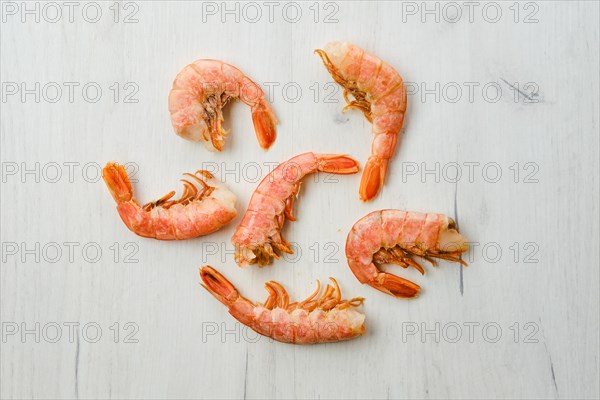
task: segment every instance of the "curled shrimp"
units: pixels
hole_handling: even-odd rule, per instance
[[[247,210],[240,224],[231,239],[236,249],[236,262],[241,266],[256,264],[263,266],[271,263],[272,258],[280,259],[280,252],[293,254],[290,244],[280,234],[286,218],[295,222],[293,211],[294,200],[300,188],[301,180],[305,175],[318,171],[340,174],[352,174],[358,172],[359,168],[357,161],[345,155],[327,154],[317,154],[309,152],[296,156],[281,164],[262,180],[251,197]]]
[[[172,124],[176,133],[185,139],[202,142],[210,151],[221,151],[224,144],[224,138],[228,133],[222,129],[223,118],[222,109],[230,100],[239,99],[251,107],[254,127],[260,146],[265,149],[269,148],[275,140],[277,120],[260,87],[235,67],[218,60],[200,59],[186,66],[175,78],[169,97],[169,108]]]
[[[239,294],[236,288],[222,275],[210,266],[206,266],[200,269],[200,275],[203,287],[227,307],[230,314],[240,322],[260,334],[281,342],[299,344],[310,344],[343,341],[363,335],[367,331],[364,324],[365,316],[354,309],[363,304],[364,298],[354,298],[350,300],[342,300],[339,286],[335,279],[331,278],[332,285],[327,285],[323,293],[319,297],[320,287],[319,283],[316,291],[303,301],[290,303],[288,293],[279,283],[271,281],[264,284],[270,295],[264,303],[254,303]]]
[[[380,271],[378,267],[387,263],[395,263],[405,268],[412,266],[424,275],[424,270],[411,256],[418,256],[435,265],[435,257],[467,265],[464,261],[460,259],[460,254],[468,249],[468,241],[457,231],[455,222],[445,215],[402,211],[400,210],[387,209],[371,212],[355,223],[347,237],[346,246],[346,254],[350,268],[359,281],[385,293],[396,297],[411,298],[419,294],[420,288],[417,284],[392,274]]]
[[[333,42],[326,45],[324,50],[319,49],[315,50],[332,76],[334,80],[344,88],[344,97],[347,103],[343,110],[354,108],[361,110],[369,122],[372,122],[372,131],[375,136],[373,140],[371,155],[365,165],[359,189],[360,200],[368,201],[374,198],[383,186],[385,178],[388,162],[393,156],[399,134],[401,130],[407,105],[407,96],[402,77],[395,69],[375,56],[350,43],[344,42]],[[355,100],[348,100],[348,94],[352,95]]]
[[[183,179],[184,189],[183,193],[179,199],[172,199],[176,192],[174,190],[159,199],[141,206],[133,196],[133,190],[128,176],[124,167],[113,162],[109,162],[103,169],[102,176],[114,199],[117,203],[117,211],[128,229],[140,236],[164,240],[183,240],[205,235],[218,230],[233,219],[237,213],[235,208],[236,196],[223,184],[217,180],[207,171],[198,171],[194,174],[185,173],[187,179]]]

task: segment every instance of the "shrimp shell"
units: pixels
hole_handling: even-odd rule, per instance
[[[420,288],[417,284],[392,274],[380,271],[378,267],[387,263],[395,263],[405,268],[412,266],[424,275],[424,269],[412,258],[417,255],[435,265],[435,257],[467,265],[459,256],[468,249],[468,241],[457,232],[455,220],[441,214],[424,213],[387,209],[371,212],[355,223],[348,235],[346,243],[346,253],[349,267],[360,282],[371,286],[385,293],[396,297],[411,298],[419,294]]]
[[[374,198],[383,186],[387,169],[388,161],[392,158],[403,123],[407,105],[407,99],[406,90],[401,76],[395,69],[375,56],[352,44],[345,42],[331,42],[325,46],[324,50],[319,49],[315,50],[332,76],[334,80],[344,88],[344,97],[347,103],[343,110],[354,108],[361,110],[369,122],[372,122],[372,131],[375,136],[373,140],[371,154],[365,166],[360,185],[359,194],[361,200],[368,201]],[[348,93],[355,97],[351,102],[348,98]]]
[[[293,254],[290,244],[280,234],[286,218],[294,222],[293,207],[295,198],[300,188],[301,180],[305,175],[318,171],[327,172],[335,174],[352,174],[358,172],[359,168],[358,163],[353,159],[344,155],[305,153],[294,157],[281,164],[262,180],[251,197],[247,210],[240,224],[231,239],[236,249],[236,261],[241,267],[253,264],[263,266],[271,263],[272,258],[279,258],[281,252]]]
[[[309,344],[335,342],[352,339],[362,335],[367,331],[364,324],[365,316],[354,309],[363,304],[364,299],[359,297],[348,300],[342,300],[340,289],[335,279],[331,278],[332,285],[327,285],[319,297],[320,287],[319,283],[316,291],[304,301],[290,303],[288,293],[279,283],[271,281],[264,284],[270,295],[264,303],[254,303],[239,294],[236,288],[222,275],[210,266],[206,266],[200,269],[201,285],[228,308],[230,314],[240,322],[260,334],[281,342],[297,344]]]
[[[276,138],[275,126],[278,122],[260,87],[237,68],[221,61],[208,59],[200,59],[185,67],[175,78],[169,97],[169,110],[173,127],[178,135],[189,140],[202,142],[211,151],[221,151],[224,144],[224,138],[228,133],[222,129],[223,118],[222,109],[231,100],[239,99],[246,104],[251,107],[254,127],[257,138],[261,147],[267,149],[272,145]]]
[[[174,190],[159,199],[141,206],[133,196],[133,190],[128,176],[124,167],[113,162],[109,162],[103,169],[102,176],[114,199],[117,203],[117,211],[128,229],[140,236],[162,240],[184,240],[208,234],[216,231],[229,222],[236,216],[237,212],[235,208],[236,196],[223,184],[217,180],[207,171],[198,171],[194,174],[185,174],[188,179],[183,179],[184,191],[181,197],[176,200],[170,200],[175,194]]]

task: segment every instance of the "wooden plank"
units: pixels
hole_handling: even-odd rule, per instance
[[[378,2],[276,3],[271,13],[265,3],[177,2],[121,2],[116,23],[113,2],[99,2],[101,19],[93,24],[95,6],[78,5],[69,23],[66,6],[61,2],[62,18],[53,24],[54,12],[42,3],[26,3],[41,14],[23,14],[23,3],[2,2],[0,71],[3,90],[1,117],[2,217],[1,319],[2,323],[1,398],[598,398],[600,391],[598,381],[598,236],[599,5],[595,2],[480,3],[472,11],[459,2],[460,18],[446,3]],[[358,202],[359,176],[307,178],[297,202],[297,222],[287,224],[283,234],[299,247],[295,257],[279,261],[269,268],[242,270],[235,266],[230,240],[260,176],[264,176],[274,164],[304,151],[349,153],[365,165],[371,140],[370,125],[358,112],[341,113],[343,98],[313,50],[334,39],[347,39],[375,53],[398,69],[411,89],[403,137],[380,197],[368,204]],[[345,264],[345,236],[357,218],[382,207],[441,212],[456,218],[463,233],[474,242],[466,270],[444,262],[421,277],[413,270],[389,269],[423,285],[423,295],[415,301],[395,300],[358,283]],[[278,279],[296,299],[311,293],[317,279],[337,278],[346,296],[364,296],[369,335],[351,342],[304,347],[275,343],[237,324],[221,305],[198,286],[198,267],[208,263],[223,271],[249,299],[264,299],[263,282]],[[99,167],[109,160],[134,163],[137,195],[143,202],[175,188],[181,172],[209,167],[238,194],[240,215],[228,227],[206,238],[177,243],[141,239],[126,231],[98,174]],[[226,126],[232,130],[222,154],[211,153],[172,134],[166,101],[173,78],[182,67],[197,58],[218,58],[236,65],[271,92],[273,106],[280,122],[276,144],[266,153],[257,146],[247,106],[235,103],[226,111]],[[139,21],[124,24],[125,16]]]

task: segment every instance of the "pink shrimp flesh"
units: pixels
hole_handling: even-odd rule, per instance
[[[305,153],[294,157],[281,164],[262,180],[253,194],[249,203],[248,208],[240,224],[231,239],[236,249],[236,262],[241,266],[256,264],[263,266],[271,263],[272,258],[278,259],[281,252],[293,254],[290,244],[282,237],[281,231],[286,218],[294,222],[293,207],[295,198],[300,188],[301,180],[305,175],[318,171],[339,174],[352,174],[358,172],[359,168],[358,163],[353,159],[344,155]]]
[[[102,176],[114,199],[117,203],[117,211],[128,229],[140,236],[164,240],[185,240],[214,232],[232,220],[237,214],[235,207],[236,197],[226,186],[217,180],[207,171],[198,171],[194,174],[185,174],[188,179],[181,180],[184,184],[184,192],[178,200],[170,200],[176,193],[172,191],[159,199],[141,206],[133,196],[133,190],[128,176],[124,167],[113,162],[109,162],[103,169]]]
[[[176,133],[185,139],[202,142],[210,151],[221,151],[224,144],[224,138],[228,133],[222,129],[223,118],[222,109],[230,100],[239,99],[251,108],[254,127],[257,138],[261,147],[267,149],[272,145],[276,137],[275,127],[277,120],[260,87],[237,68],[218,60],[200,59],[185,67],[175,78],[169,97],[169,108],[172,124]]]
[[[392,296],[408,298],[416,297],[421,290],[417,284],[392,274],[380,271],[378,267],[387,263],[395,263],[405,268],[412,266],[423,274],[424,270],[411,256],[419,256],[435,265],[434,257],[468,265],[458,257],[468,249],[468,242],[456,229],[455,221],[444,215],[387,209],[371,212],[355,223],[348,235],[346,243],[346,254],[350,268],[358,280]]]
[[[254,303],[240,295],[235,287],[222,275],[210,266],[206,266],[200,269],[200,275],[203,287],[227,307],[230,314],[240,322],[260,334],[281,342],[299,344],[309,344],[334,342],[352,339],[362,335],[366,332],[364,321],[366,317],[355,309],[363,303],[364,298],[354,298],[350,300],[342,300],[340,289],[335,279],[331,278],[332,285],[328,285],[319,297],[320,284],[314,293],[303,301],[290,303],[288,293],[279,283],[272,281],[265,283],[269,296],[264,303]]]
[[[360,185],[359,194],[361,200],[368,201],[374,198],[383,186],[387,169],[388,162],[393,156],[399,134],[402,127],[407,106],[406,90],[401,76],[395,69],[375,56],[350,43],[344,42],[333,42],[326,45],[324,50],[315,50],[332,76],[334,80],[344,88],[344,97],[347,103],[344,109],[355,108],[361,110],[365,116],[372,124],[372,131],[375,136],[373,140],[371,154],[365,166]],[[351,102],[348,98],[348,93],[355,97]]]

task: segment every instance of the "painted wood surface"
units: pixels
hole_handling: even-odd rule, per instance
[[[598,206],[599,90],[599,7],[597,2],[448,3],[395,2],[110,2],[85,3],[2,2],[1,51],[2,268],[1,273],[1,397],[8,398],[598,398],[599,264]],[[296,254],[267,268],[243,270],[235,266],[230,238],[259,179],[278,162],[305,151],[349,153],[364,164],[370,151],[371,126],[358,111],[341,112],[344,97],[312,50],[334,39],[348,40],[380,56],[403,75],[410,93],[404,133],[380,197],[367,204],[358,201],[359,176],[308,178],[297,201],[297,222],[287,224],[283,235],[296,245]],[[389,270],[420,283],[424,293],[414,301],[399,301],[358,283],[345,263],[345,238],[352,224],[366,213],[383,207],[444,213],[457,219],[461,232],[473,242],[467,268],[443,262],[438,268],[426,267],[426,275],[389,266]],[[265,299],[264,281],[278,280],[298,299],[313,291],[317,279],[337,278],[346,297],[364,296],[368,335],[350,342],[304,347],[274,343],[238,325],[222,306],[199,286],[198,267],[205,263],[220,269],[249,299]],[[210,168],[237,193],[239,216],[215,235],[183,242],[161,242],[136,237],[123,226],[98,170],[108,160],[131,163],[137,197],[146,202],[177,187],[181,172]],[[231,133],[222,154],[208,153],[201,145],[182,140],[172,132],[166,103],[172,80],[183,66],[198,58],[217,58],[238,66],[267,90],[280,122],[277,141],[267,153],[255,141],[249,108],[236,102],[224,114]]]

